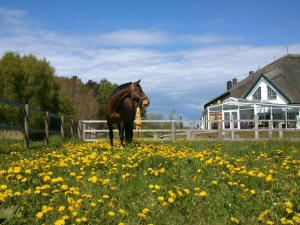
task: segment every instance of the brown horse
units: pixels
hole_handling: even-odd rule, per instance
[[[140,84],[140,79],[139,81],[127,83],[119,86],[114,90],[107,103],[106,114],[107,123],[109,131],[109,136],[111,145],[113,145],[113,124],[117,124],[117,128],[118,128],[121,146],[123,146],[124,138],[124,131],[125,133],[125,143],[131,143],[133,139],[133,132],[134,122],[136,111],[137,106],[148,106],[150,102],[148,98],[144,93]]]

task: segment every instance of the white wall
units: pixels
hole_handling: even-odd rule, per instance
[[[288,103],[283,96],[278,93],[264,78],[261,78],[260,80],[255,87],[254,87],[246,98],[248,100],[253,100],[252,96],[254,92],[255,92],[258,87],[261,87],[261,101],[267,101],[276,104],[286,104]],[[272,100],[268,100],[268,93],[267,86],[268,86],[273,89],[276,93],[276,99]]]

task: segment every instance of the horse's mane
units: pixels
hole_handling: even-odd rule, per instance
[[[113,90],[112,95],[113,95],[118,92],[126,88],[131,85],[132,85],[132,82],[130,82],[120,85]]]

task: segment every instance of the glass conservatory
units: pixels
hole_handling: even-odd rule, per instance
[[[202,118],[203,123],[202,125],[202,129],[218,129],[220,125],[224,129],[249,129],[254,128],[254,121],[250,121],[256,119],[262,122],[259,122],[259,127],[268,127],[268,120],[273,120],[273,126],[274,128],[278,127],[281,121],[283,128],[293,128],[300,129],[300,105],[286,105],[274,104],[266,102],[245,100],[245,99],[228,98],[219,104],[209,106],[204,110]]]

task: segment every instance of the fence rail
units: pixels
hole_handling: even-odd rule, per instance
[[[262,134],[263,132],[267,133],[267,139],[275,139],[273,134],[277,131],[277,138],[282,139],[285,132],[289,132],[293,131],[296,132],[297,137],[300,141],[300,120],[262,120],[255,119],[251,120],[204,120],[192,121],[170,120],[142,120],[141,123],[144,124],[155,123],[159,125],[164,124],[169,124],[169,129],[154,128],[149,130],[149,128],[134,130],[134,134],[150,133],[154,134],[160,133],[160,136],[156,135],[152,135],[154,139],[168,139],[174,141],[178,137],[183,137],[189,140],[194,139],[197,135],[210,134],[217,134],[217,139],[241,139],[235,134],[249,132],[254,134],[254,140],[259,140],[263,139]],[[97,139],[98,134],[107,134],[109,129],[100,129],[94,128],[98,125],[107,123],[105,120],[82,120],[78,122],[81,124],[81,136],[83,141],[93,141]],[[201,128],[205,124],[217,124],[216,128],[205,129]],[[247,126],[241,127],[240,124],[247,124]],[[113,131],[117,133],[117,130]]]
[[[5,99],[0,98],[0,105],[9,105],[9,106],[21,109],[23,114],[23,125],[21,126],[12,125],[4,124],[0,124],[0,130],[7,130],[22,131],[24,136],[24,147],[29,148],[30,137],[29,136],[30,133],[43,133],[45,136],[45,142],[47,146],[49,143],[49,134],[60,134],[62,142],[65,137],[64,132],[65,134],[65,121],[69,121],[71,125],[71,134],[73,139],[75,137],[74,132],[74,121],[72,117],[60,115],[53,114],[48,111],[43,111],[27,104],[21,104],[17,102],[11,100]],[[43,129],[39,128],[35,128],[30,126],[30,113],[35,113],[40,115],[43,117],[44,123]],[[49,129],[49,122],[51,118],[59,119],[60,125],[60,130],[55,130]]]

